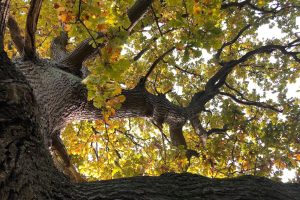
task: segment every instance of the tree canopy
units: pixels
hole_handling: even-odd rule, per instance
[[[289,85],[296,82],[300,72],[300,35],[297,31],[296,20],[300,10],[299,0],[242,0],[152,0],[117,0],[54,0],[44,1],[40,12],[35,39],[35,47],[39,56],[45,58],[55,58],[56,62],[69,63],[73,74],[81,77],[88,90],[88,98],[98,110],[101,120],[74,121],[66,126],[61,136],[72,163],[86,180],[108,179],[140,175],[157,175],[167,172],[189,172],[217,178],[232,177],[244,174],[249,174],[280,179],[284,169],[295,170],[298,177],[300,176],[300,104],[299,97],[287,95]],[[31,8],[29,2],[24,0],[15,0],[10,5],[11,15],[8,22],[10,33],[6,35],[4,45],[11,58],[19,54],[32,55],[32,43],[27,42],[24,49],[20,49],[20,43],[31,39],[27,34],[23,35],[23,24],[28,24],[25,13]],[[130,92],[141,89],[149,96],[148,101],[156,105],[149,114],[145,104],[141,105],[134,101],[137,107],[145,107],[145,113],[142,117],[134,112],[129,115],[122,114],[122,108],[126,110]],[[258,35],[258,30],[263,26],[279,29],[282,33],[280,38],[261,39]],[[83,61],[86,70],[81,70],[76,66]],[[58,160],[65,160],[56,155]]]

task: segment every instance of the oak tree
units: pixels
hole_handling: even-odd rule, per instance
[[[0,13],[0,189],[0,199],[231,199],[299,199],[300,184],[286,184],[275,182],[261,176],[278,180],[284,169],[294,170],[299,176],[300,171],[299,98],[289,96],[288,89],[299,77],[300,49],[300,36],[297,30],[296,21],[300,8],[299,1],[244,0],[240,1],[214,0],[135,0],[126,1],[80,0],[48,1],[0,0]],[[280,38],[259,38],[259,32],[266,26],[282,31]],[[99,179],[121,178],[129,176],[136,177],[106,181],[95,181]],[[158,177],[145,175],[158,175],[169,172]],[[232,178],[241,175],[256,175]],[[172,172],[191,172],[178,174]]]

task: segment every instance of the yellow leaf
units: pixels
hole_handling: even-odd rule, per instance
[[[124,102],[126,99],[127,98],[123,95],[121,95],[118,97],[120,102]]]
[[[193,9],[194,14],[199,14],[201,10],[199,3],[195,3],[197,4],[194,4]]]
[[[295,157],[297,161],[300,161],[300,153],[296,154],[295,153]]]

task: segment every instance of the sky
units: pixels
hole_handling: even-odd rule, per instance
[[[263,40],[275,38],[279,39],[284,37],[284,35],[278,27],[274,26],[274,27],[270,29],[268,25],[264,25],[259,28],[257,32],[258,34],[258,39]],[[300,79],[299,77],[295,83],[288,84],[287,88],[288,88],[287,96],[288,98],[295,97],[300,97]],[[288,182],[290,178],[291,179],[295,178],[296,174],[296,170],[292,170],[284,169],[283,171],[283,175],[281,176],[282,180],[282,182]],[[213,57],[213,56],[206,51],[203,51],[202,54],[204,58],[206,61]],[[298,31],[300,36],[300,17],[296,17],[296,25],[298,26],[298,30],[295,30],[296,34]],[[250,90],[254,88],[258,91],[260,90],[257,85],[252,84],[249,88]],[[182,89],[183,88],[177,87],[174,89],[179,93],[181,93]],[[276,94],[268,94],[269,97]],[[274,170],[276,170],[275,167]]]
[[[258,34],[258,38],[263,40],[267,39],[276,38],[280,38],[284,37],[284,33],[283,35],[281,31],[278,27],[274,26],[271,30],[268,25],[264,25],[259,28],[257,32]],[[296,83],[289,84],[287,87],[288,87],[287,97],[289,98],[292,97],[299,97],[300,95],[300,78],[298,78],[296,82]],[[296,170],[292,170],[284,169],[283,171],[283,175],[281,176],[282,180],[282,182],[288,182],[290,178],[291,179],[295,178],[296,174]],[[300,34],[300,17],[297,17],[296,20],[296,25],[298,26],[298,30],[294,31],[297,33],[298,31]]]
[[[275,38],[279,38],[279,39],[284,37],[284,35],[279,28],[275,26],[271,29],[270,30],[269,25],[264,25],[259,28],[257,32],[258,34],[258,39],[263,40]],[[287,89],[288,87],[287,98],[296,97],[300,97],[300,79],[299,77],[295,83],[288,84]],[[295,178],[296,174],[296,170],[292,170],[284,169],[283,171],[283,175],[281,176],[282,180],[282,182],[288,182],[290,178],[291,179]],[[206,50],[202,50],[202,55],[204,59],[204,61],[207,61],[212,58],[213,55],[209,54]],[[296,23],[299,29],[294,31],[299,33],[300,36],[300,17],[296,17]],[[177,94],[181,95],[182,93],[182,87],[178,86],[173,87],[177,93]],[[254,88],[258,91],[260,90],[257,85],[252,84],[254,85],[250,85],[249,89],[251,90]],[[275,98],[277,98],[276,94],[268,93],[269,98],[273,94]],[[274,170],[276,171],[275,167]]]

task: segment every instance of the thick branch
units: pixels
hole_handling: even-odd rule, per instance
[[[44,114],[44,118],[48,120],[50,125],[49,132],[54,132],[64,127],[66,123],[75,120],[89,120],[102,118],[101,110],[94,107],[92,102],[87,101],[87,88],[81,83],[82,79],[49,65],[51,63],[41,61],[41,63],[34,64],[31,62],[24,62],[20,65],[20,69],[26,77],[33,89],[40,107]],[[154,95],[150,93],[143,87],[136,87],[135,89],[121,91],[126,98],[120,109],[118,109],[114,117],[118,118],[131,117],[146,117],[151,118],[158,124],[166,123],[171,126],[179,124],[183,125],[187,119],[187,115],[184,108],[177,106],[172,103],[163,95]]]
[[[197,115],[195,116],[194,117],[190,119],[192,125],[197,135],[202,136],[207,136],[207,130],[205,130],[200,121],[198,116]]]
[[[104,45],[105,44],[99,44],[97,48],[93,47],[92,42],[93,44],[93,40],[90,38],[85,40],[77,46],[75,50],[73,51],[67,56],[61,59],[60,63],[64,65],[68,68],[67,71],[72,73],[73,74],[77,75],[81,75],[81,73],[82,63],[90,56],[96,51]]]
[[[186,156],[189,160],[192,156],[199,157],[199,153],[197,151],[190,149],[188,149],[188,147],[186,143],[186,141],[183,135],[183,125],[179,123],[177,124],[173,124],[169,125],[169,129],[171,140],[172,145],[176,146],[177,147],[183,147],[186,151]]]
[[[187,145],[185,139],[183,135],[183,130],[182,132],[183,125],[177,124],[173,124],[175,125],[170,125],[169,128],[170,134],[172,145],[177,146],[182,146],[186,148]]]
[[[299,184],[285,184],[272,181],[262,177],[244,176],[232,179],[214,179],[188,173],[180,174],[170,173],[166,173],[158,177],[135,177],[118,180],[113,180],[97,182],[83,183],[76,188],[85,196],[93,194],[93,199],[133,199],[131,200],[144,199],[183,200],[192,200],[203,199],[207,200],[216,199],[214,200],[249,199],[278,200],[288,200],[298,199],[300,195]]]
[[[152,3],[152,0],[136,0],[133,6],[129,9],[128,10],[127,14],[129,19],[130,19],[131,24],[128,29],[129,34],[130,33],[134,27],[143,17]]]
[[[24,38],[21,33],[21,31],[18,25],[18,24],[12,16],[9,16],[8,23],[7,25],[9,29],[12,40],[16,47],[16,48],[20,55],[22,55],[24,47]]]
[[[189,114],[190,113],[191,114],[190,119],[192,119],[200,112],[205,110],[205,104],[215,97],[219,92],[219,88],[225,84],[226,79],[229,74],[233,69],[235,65],[235,61],[231,61],[226,63],[225,64],[224,62],[222,67],[208,80],[205,86],[205,90],[201,91],[198,92],[194,94],[187,108]]]
[[[57,151],[62,160],[66,167],[69,167],[71,163],[71,161],[68,154],[66,149],[62,141],[59,136],[59,133],[55,133],[57,134],[52,134],[52,138],[51,136],[52,142],[51,140],[52,144],[52,149],[53,147],[55,151]]]
[[[300,58],[298,56],[300,53],[300,52],[290,52],[286,50],[286,49],[290,47],[291,43],[294,43],[294,41],[285,46],[272,44],[268,45],[262,46],[258,48],[248,52],[238,59],[239,60],[234,61],[235,65],[242,63],[246,61],[253,56],[257,54],[267,53],[269,54],[276,50],[278,50],[285,55],[291,56],[295,61],[300,62]]]
[[[24,52],[24,58],[30,60],[35,59],[37,55],[36,54],[35,39],[35,35],[37,27],[38,18],[39,18],[40,11],[42,4],[42,0],[31,0],[30,5],[30,7],[27,15],[25,33]]]

